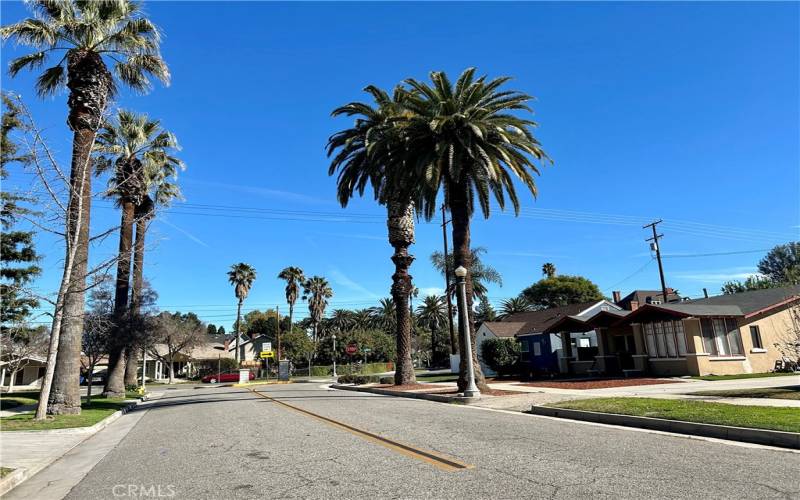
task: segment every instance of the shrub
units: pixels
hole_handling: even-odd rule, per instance
[[[388,376],[383,376],[385,377],[380,377],[379,382],[379,383],[384,384],[394,384],[394,377]]]
[[[238,365],[236,360],[232,358],[223,358],[218,361],[219,365],[219,371],[222,372],[230,371],[238,369]],[[212,371],[213,369],[215,367],[212,367]]]
[[[375,378],[362,375],[353,375],[349,374],[347,375],[343,375],[338,377],[338,382],[344,384],[350,384],[361,385],[371,383],[376,381]]]
[[[520,345],[516,340],[512,339],[491,338],[486,340],[481,344],[482,350],[482,360],[493,370],[502,376],[511,374],[515,372],[518,364],[520,351]]]

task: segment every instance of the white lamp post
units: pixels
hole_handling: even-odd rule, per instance
[[[336,334],[334,333],[332,334],[333,346],[333,377],[337,379],[336,364]]]
[[[473,398],[480,397],[480,393],[475,383],[471,341],[471,336],[469,318],[467,309],[466,284],[465,279],[468,271],[462,266],[459,266],[455,271],[458,289],[458,306],[460,317],[459,323],[462,328],[464,339],[465,351],[461,356],[466,356],[467,378],[467,386],[463,393],[465,397]]]

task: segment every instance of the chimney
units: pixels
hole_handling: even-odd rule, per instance
[[[630,301],[630,310],[633,311],[637,310],[639,306],[639,302],[634,300]]]
[[[225,339],[224,342],[224,349],[227,351],[229,347],[230,341],[230,339]]]
[[[616,303],[620,302],[621,298],[621,292],[619,291],[613,291],[612,294],[613,298],[613,302]]]
[[[708,293],[707,288],[703,288],[703,293],[705,298],[708,298],[709,297]]]

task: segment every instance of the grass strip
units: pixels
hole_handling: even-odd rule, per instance
[[[0,430],[5,431],[40,430],[63,429],[68,428],[87,427],[93,425],[117,411],[127,406],[129,403],[122,399],[113,399],[93,398],[90,403],[83,402],[81,413],[76,415],[59,415],[49,416],[43,421],[34,420],[34,412],[0,418]]]
[[[749,406],[699,401],[644,398],[597,398],[561,402],[548,405],[552,407],[615,414],[648,417],[682,421],[793,432],[800,432],[800,411],[796,408]]]

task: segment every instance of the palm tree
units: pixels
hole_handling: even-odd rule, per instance
[[[549,279],[549,278],[553,278],[556,274],[556,268],[554,264],[549,262],[542,265],[542,272],[545,277]]]
[[[332,328],[343,333],[352,330],[355,325],[355,315],[352,311],[344,309],[334,309],[330,316],[330,323]]]
[[[18,43],[32,47],[37,51],[12,60],[8,67],[12,77],[24,69],[39,69],[52,54],[64,51],[57,64],[44,70],[37,79],[36,90],[41,97],[51,96],[65,88],[69,89],[67,124],[73,133],[69,198],[67,210],[66,252],[65,266],[73,266],[63,277],[68,287],[60,313],[54,314],[49,358],[55,355],[55,363],[48,362],[36,417],[43,420],[45,411],[52,414],[80,414],[79,376],[88,255],[92,173],[90,154],[109,99],[114,95],[116,88],[115,79],[136,91],[145,92],[150,88],[149,75],[167,83],[169,79],[169,71],[159,52],[160,32],[143,14],[139,4],[130,0],[85,1],[69,0],[56,1],[38,0],[30,3],[35,16],[0,28],[0,36],[4,40],[14,37]],[[106,64],[113,64],[113,75]]]
[[[397,316],[396,305],[392,297],[380,299],[379,305],[369,308],[372,318],[372,322],[375,327],[383,330],[387,333],[390,333],[396,330],[396,318]]]
[[[486,219],[490,213],[490,199],[494,198],[502,210],[509,200],[518,213],[519,201],[513,180],[515,176],[535,197],[536,191],[533,175],[539,171],[535,161],[543,162],[549,159],[531,130],[536,124],[528,118],[520,116],[520,112],[531,112],[528,102],[533,98],[519,91],[499,89],[510,79],[505,77],[489,80],[484,76],[475,79],[475,68],[464,70],[454,86],[444,72],[431,72],[431,84],[408,78],[405,83],[412,91],[403,98],[403,107],[410,112],[399,119],[397,126],[403,130],[404,141],[395,150],[397,155],[405,155],[405,164],[414,166],[416,179],[424,186],[414,201],[429,220],[438,210],[437,197],[441,191],[451,215],[454,261],[454,267],[464,266],[469,272],[466,277],[466,303],[459,306],[470,318],[470,328],[474,325],[472,306],[473,297],[472,254],[470,250],[470,223],[475,207],[479,206]],[[487,388],[473,349],[476,382],[480,388]],[[466,388],[466,360],[462,355],[458,389]],[[464,324],[459,323],[459,340],[463,343]],[[469,328],[474,338],[476,330]]]
[[[238,300],[236,327],[236,342],[235,346],[236,350],[235,358],[238,364],[240,356],[239,350],[240,336],[241,311],[242,305],[248,295],[253,283],[256,278],[256,270],[251,266],[245,263],[239,263],[231,266],[231,270],[227,273],[229,281],[234,287],[235,291],[235,295]]]
[[[285,295],[289,308],[289,332],[292,333],[293,323],[293,314],[294,306],[298,297],[300,287],[305,280],[305,278],[302,268],[291,266],[285,268],[279,273],[278,278],[286,281]],[[280,359],[281,352],[279,352],[278,354]]]
[[[353,312],[353,318],[352,316],[353,325],[353,329],[368,330],[374,327],[375,323],[372,314],[371,308],[362,308],[364,309],[359,309]]]
[[[319,327],[328,303],[328,299],[333,296],[333,292],[326,279],[319,276],[312,276],[303,283],[304,289],[302,299],[308,301],[309,312],[313,330],[313,339],[316,344],[318,337]]]
[[[116,118],[105,123],[97,138],[97,148],[100,154],[97,160],[98,172],[114,168],[114,175],[111,179],[108,195],[116,198],[117,205],[122,209],[113,317],[116,325],[116,333],[109,349],[109,366],[105,392],[108,398],[124,395],[125,385],[136,385],[136,364],[128,365],[123,354],[123,349],[130,349],[132,342],[130,329],[124,326],[129,314],[128,306],[130,291],[131,255],[133,244],[133,231],[136,207],[141,206],[148,195],[148,179],[155,172],[163,176],[164,172],[174,174],[185,167],[181,161],[170,154],[179,148],[177,141],[172,133],[162,129],[159,121],[149,119],[147,115],[138,115],[130,111],[119,110]],[[132,372],[132,380],[123,375]]]
[[[430,295],[423,298],[422,304],[418,306],[416,312],[419,324],[433,332],[442,330],[448,325],[447,308],[444,296]]]
[[[408,251],[409,246],[415,242],[414,207],[410,195],[404,188],[411,185],[406,179],[410,171],[389,155],[384,154],[395,148],[400,136],[394,126],[394,119],[403,112],[402,102],[405,92],[398,87],[392,96],[375,86],[368,86],[364,90],[372,96],[375,106],[359,102],[352,102],[333,111],[332,116],[357,116],[354,126],[339,132],[330,137],[327,147],[329,157],[335,153],[329,169],[329,176],[338,173],[338,199],[344,208],[355,194],[363,196],[367,184],[372,186],[376,200],[387,207],[387,224],[389,241],[394,250],[391,260],[395,265],[391,293],[396,306],[394,326],[396,330],[397,355],[395,377],[396,385],[415,383],[411,352],[411,314],[409,306],[409,296],[413,289],[412,277],[408,272],[414,258]]]
[[[523,312],[528,312],[533,310],[532,305],[525,298],[520,296],[521,297],[516,297],[502,301],[500,311],[500,319],[504,319],[511,315]]]
[[[495,284],[502,286],[502,277],[496,269],[483,263],[480,256],[488,251],[483,247],[475,247],[471,249],[472,269],[471,273],[473,286],[473,299],[486,299],[488,292],[488,284]],[[435,268],[446,277],[445,268],[445,261],[443,253],[436,251],[431,254],[431,261]],[[453,280],[455,267],[453,254],[448,255],[447,263],[449,270],[449,275]],[[454,280],[448,286],[450,294],[454,296],[456,292]]]

